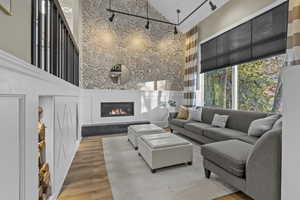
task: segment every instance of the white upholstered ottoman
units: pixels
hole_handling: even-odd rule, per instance
[[[138,139],[138,143],[139,155],[143,157],[143,158],[151,169],[152,173],[155,173],[157,169],[171,166],[180,164],[184,164],[186,163],[190,165],[192,164],[193,154],[193,145],[188,141],[180,137],[170,133],[163,133],[165,134],[146,135],[142,136]]]
[[[138,147],[137,142],[138,138],[143,135],[156,134],[161,133],[165,133],[167,132],[163,129],[153,124],[146,124],[142,125],[133,125],[128,127],[128,141],[131,142],[131,143],[136,150],[137,150]]]

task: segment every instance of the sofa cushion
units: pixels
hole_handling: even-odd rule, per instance
[[[207,137],[216,141],[221,141],[235,139],[239,139],[239,138],[247,136],[247,134],[243,132],[231,129],[225,128],[211,128],[204,130],[203,136]]]
[[[202,120],[202,109],[200,108],[197,109],[193,108],[194,109],[189,109],[189,120],[191,120],[201,122]]]
[[[183,128],[186,123],[191,122],[189,120],[179,119],[173,119],[168,123],[174,124],[172,125],[178,126]]]
[[[185,129],[192,132],[201,134],[202,135],[203,135],[203,131],[208,128],[212,128],[213,127],[209,124],[197,122],[188,122],[190,123],[186,123],[184,126]]]
[[[278,119],[274,124],[272,128],[273,129],[282,129],[283,125],[283,118],[282,117]]]
[[[185,106],[180,106],[180,108],[179,112],[176,117],[178,119],[186,119],[184,120],[188,119],[189,115],[189,111],[188,108],[184,107]]]
[[[192,144],[188,141],[184,139],[173,134],[171,136],[163,138],[157,139],[151,139],[143,138],[143,140],[152,148],[150,149],[155,149],[171,147],[185,145],[190,145]]]
[[[227,123],[227,121],[229,117],[228,115],[223,115],[215,114],[212,122],[212,126],[216,127],[225,128]]]
[[[237,140],[230,140],[228,141],[218,142],[205,145],[202,146],[201,151],[204,158],[212,162],[230,173],[236,176],[243,178],[245,177],[246,163],[249,155],[253,148],[253,145],[248,144],[244,142]]]
[[[237,138],[235,138],[242,141],[253,145],[257,142],[259,138],[258,137],[250,136],[246,135],[248,136],[244,136]]]
[[[266,132],[272,128],[274,124],[280,117],[280,115],[272,115],[265,118],[255,120],[251,123],[248,131],[248,135],[250,136],[254,136],[259,137],[263,135]]]
[[[229,116],[226,127],[227,128],[238,130],[247,133],[251,122],[257,119],[264,118],[268,116],[269,115],[268,113],[258,112],[249,111],[235,110],[226,109],[209,107],[203,107],[202,110],[202,122],[206,123],[211,124],[215,114],[224,115],[229,115]]]

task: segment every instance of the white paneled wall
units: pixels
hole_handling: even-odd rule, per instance
[[[0,95],[0,128],[1,132],[0,149],[0,156],[1,160],[0,169],[0,186],[1,190],[0,195],[0,199],[10,199],[14,200],[20,199],[20,193],[21,163],[22,152],[20,150],[21,142],[20,138],[22,125],[20,117],[23,113],[22,112],[21,97],[15,96],[4,96]]]
[[[77,122],[76,118],[77,114],[77,106],[78,102],[77,98],[63,97],[55,97],[55,112],[54,110],[55,115],[54,120],[55,120],[54,137],[54,159],[55,157],[54,164],[54,178],[55,186],[54,190],[59,193],[59,190],[62,186],[73,158],[76,152],[77,138]]]
[[[80,138],[77,140],[78,127],[77,112],[80,93],[80,89],[25,62],[15,57],[0,50],[0,128],[1,132],[0,149],[0,199],[15,200],[38,200],[38,133],[37,129],[38,117],[38,106],[44,107],[44,115],[43,119],[47,125],[46,130],[46,156],[51,168],[51,172],[53,191],[52,199],[55,199],[61,188],[60,188],[77,149]]]

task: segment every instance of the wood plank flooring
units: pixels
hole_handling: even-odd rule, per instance
[[[66,179],[60,195],[58,199],[61,200],[112,200],[112,193],[106,169],[105,164],[103,152],[102,137],[111,137],[113,136],[97,136],[91,137],[83,138],[78,151],[75,157]],[[228,195],[227,196],[215,199],[213,200],[253,200],[239,192],[234,194]],[[121,134],[119,135],[113,135],[116,136],[125,135]]]
[[[226,196],[215,199],[213,200],[252,200],[252,199],[241,192],[236,192],[238,193],[228,195]]]

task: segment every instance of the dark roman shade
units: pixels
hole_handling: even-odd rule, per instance
[[[201,45],[201,73],[202,73],[250,61],[286,52],[287,38],[288,10],[288,3],[286,2],[238,26],[206,42]]]

